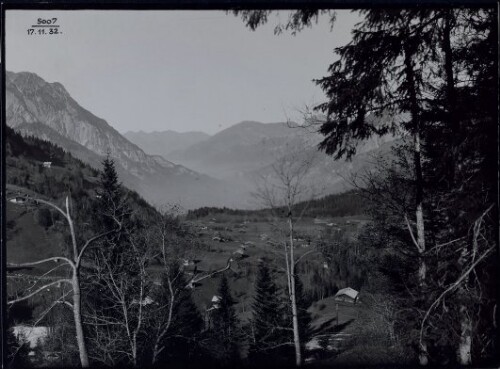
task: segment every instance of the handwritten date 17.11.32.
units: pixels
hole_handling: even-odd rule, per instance
[[[35,25],[34,23],[29,29],[28,27],[27,31],[28,35],[56,35],[63,34],[58,23],[57,24],[58,18],[50,18],[46,19],[42,18],[38,18]]]

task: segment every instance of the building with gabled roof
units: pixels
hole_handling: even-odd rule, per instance
[[[335,298],[335,300],[338,301],[356,303],[358,302],[359,292],[349,287],[341,289],[336,293]]]

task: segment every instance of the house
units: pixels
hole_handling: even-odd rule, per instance
[[[51,166],[52,162],[48,161],[47,162],[43,162],[42,165],[44,168],[51,168]]]
[[[212,305],[210,309],[210,310],[215,309],[221,308],[220,307],[220,301],[223,299],[220,296],[216,295],[215,294],[212,298],[211,303],[212,301]]]
[[[183,272],[189,275],[195,275],[199,273],[198,266],[195,264],[190,264],[186,266],[183,266]]]
[[[144,306],[149,305],[155,303],[155,302],[151,297],[147,296],[140,302],[141,307],[142,306]],[[132,302],[132,304],[139,304],[139,300],[138,300],[134,298]]]
[[[234,250],[233,255],[238,259],[242,259],[247,257],[249,256],[245,253],[244,249],[239,249],[235,251]]]
[[[200,260],[194,259],[182,259],[182,262],[183,266],[192,266],[200,262]]]
[[[349,287],[341,289],[336,293],[335,297],[335,301],[349,302],[354,304],[358,302],[358,298],[359,292]]]
[[[26,203],[28,199],[27,197],[17,196],[8,200],[12,203],[19,204],[24,204]]]

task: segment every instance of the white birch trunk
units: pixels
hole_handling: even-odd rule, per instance
[[[471,364],[472,327],[472,322],[468,313],[467,305],[461,304],[459,308],[460,318],[460,338],[458,344],[457,355],[457,359],[460,365],[467,366]],[[465,267],[466,257],[467,259],[468,250],[466,246],[462,250],[461,255],[459,260],[459,264],[461,267]],[[459,295],[466,295],[465,287],[467,284],[469,279],[470,278],[466,277],[460,286],[458,291]]]
[[[75,324],[76,332],[76,336],[81,364],[83,368],[89,367],[88,355],[86,346],[84,338],[83,327],[81,319],[81,297],[79,281],[78,276],[78,272],[74,271],[72,280],[73,296],[73,312]]]
[[[298,367],[302,365],[302,359],[301,344],[299,330],[298,317],[296,297],[295,280],[295,264],[294,255],[293,232],[293,224],[290,210],[289,215],[289,220],[290,242],[290,288],[291,292],[290,296],[292,311],[293,328],[296,365]]]
[[[467,313],[467,309],[465,305],[460,306],[461,324],[461,328],[459,344],[457,352],[458,362],[462,365],[467,366],[471,365],[471,357],[472,335],[471,337],[472,329],[472,323]]]

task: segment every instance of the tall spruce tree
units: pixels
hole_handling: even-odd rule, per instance
[[[115,218],[124,223],[129,223],[129,210],[127,207],[123,190],[119,181],[114,162],[108,152],[102,163],[103,167],[99,179],[99,187],[97,191],[97,198],[94,206],[94,210],[96,215],[94,226],[100,231],[111,229],[116,226]],[[108,260],[116,266],[120,265],[123,267],[125,263],[122,257],[127,254],[123,252],[126,245],[125,229],[129,228],[130,224],[123,224],[123,231],[115,233],[107,237],[103,243],[102,251],[104,252]]]
[[[212,327],[211,331],[212,339],[212,350],[220,365],[227,366],[233,365],[240,360],[239,349],[238,344],[241,340],[242,336],[240,329],[238,320],[234,306],[235,302],[231,295],[228,281],[226,275],[222,274],[217,293],[220,298],[219,307],[214,310],[212,317]]]
[[[155,300],[161,308],[162,319],[168,319],[168,313],[172,307],[172,311],[171,322],[166,333],[160,341],[161,353],[154,364],[172,364],[176,366],[185,365],[196,360],[200,353],[200,348],[199,343],[201,332],[203,328],[203,320],[192,298],[191,290],[185,288],[186,283],[186,279],[180,271],[178,262],[173,262],[168,269],[168,273],[163,276],[161,288]],[[173,300],[173,307],[170,306]]]
[[[141,274],[138,262],[140,255],[145,250],[139,250],[137,246],[146,244],[140,240],[145,236],[138,231],[130,220],[131,213],[125,193],[119,181],[114,162],[109,153],[102,161],[103,167],[99,177],[99,186],[96,198],[92,207],[94,214],[92,228],[95,233],[103,233],[113,229],[117,229],[117,222],[121,224],[120,229],[104,237],[86,254],[82,277],[82,290],[85,296],[85,307],[88,317],[92,316],[93,320],[84,321],[86,334],[89,338],[89,350],[102,361],[109,357],[109,363],[117,363],[128,364],[127,359],[123,353],[129,350],[126,340],[116,340],[116,344],[112,343],[112,337],[127,337],[125,325],[111,324],[121,317],[129,322],[126,324],[134,324],[125,315],[135,316],[138,304],[133,302],[138,299]],[[121,307],[109,296],[113,296],[112,288],[119,288],[123,298]],[[108,343],[110,347],[98,343],[102,337],[108,337]],[[112,322],[108,325],[104,324],[95,324],[96,319],[102,322]],[[122,306],[128,306],[125,312]],[[131,246],[135,241],[136,247]],[[139,355],[135,355],[135,360]]]
[[[252,306],[252,318],[251,322],[253,337],[250,345],[248,358],[251,365],[259,365],[263,363],[269,363],[281,361],[280,356],[283,351],[285,342],[289,342],[288,331],[284,330],[287,325],[285,321],[285,311],[287,304],[283,301],[284,295],[275,282],[275,276],[264,260],[260,262],[255,283],[255,293]]]

